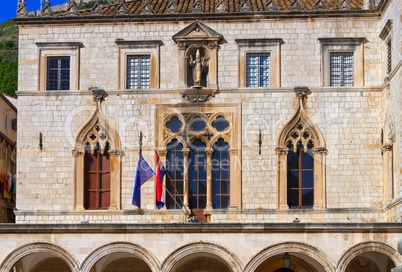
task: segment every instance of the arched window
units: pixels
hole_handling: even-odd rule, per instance
[[[183,209],[189,214],[199,216],[204,220],[210,215],[214,209],[226,209],[231,206],[239,207],[241,193],[238,179],[240,175],[237,171],[241,167],[233,167],[233,162],[239,161],[231,158],[239,154],[232,147],[233,143],[232,138],[235,134],[231,112],[220,111],[209,113],[197,111],[193,112],[187,112],[182,109],[168,109],[163,113],[158,115],[164,125],[158,134],[158,139],[165,139],[159,142],[160,146],[166,146],[166,153],[163,147],[159,152],[159,156],[165,163],[168,173],[165,181],[166,195],[166,209]],[[232,175],[236,177],[231,179]]]
[[[314,204],[314,156],[312,152],[313,144],[310,140],[306,149],[301,141],[298,141],[296,150],[291,142],[288,143],[287,166],[287,200],[289,208],[312,208]]]
[[[182,153],[183,146],[177,139],[173,139],[167,146],[166,165],[167,172],[166,179],[166,188],[167,192],[166,197],[166,207],[169,209],[178,209],[182,208],[183,200],[183,176],[184,168],[183,151]]]
[[[120,209],[121,197],[121,158],[124,152],[120,149],[121,143],[118,134],[107,121],[101,110],[100,103],[101,100],[97,100],[97,108],[94,114],[87,124],[83,127],[78,135],[76,142],[76,148],[72,151],[75,158],[76,172],[75,180],[76,184],[75,189],[75,209],[78,210],[113,210]]]
[[[227,208],[229,207],[230,193],[230,171],[229,148],[229,144],[225,142],[221,137],[213,146],[212,165],[212,206],[217,209]]]
[[[299,107],[292,119],[285,125],[280,134],[276,151],[278,155],[278,185],[279,189],[278,204],[278,209],[313,208],[320,209],[325,208],[325,156],[327,151],[325,147],[325,141],[320,130],[309,118],[303,107],[305,96],[296,92],[299,98]]]

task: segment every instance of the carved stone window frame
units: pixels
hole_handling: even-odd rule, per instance
[[[384,26],[379,36],[383,41],[383,43],[384,41],[382,57],[383,55],[383,76],[384,78],[388,77],[392,73],[393,59],[393,55],[394,47],[392,46],[393,26],[393,20],[389,19]],[[387,53],[388,46],[391,46],[391,59],[388,59],[388,51]],[[391,70],[392,71],[388,72],[388,68],[387,66],[389,61],[391,61]]]
[[[321,45],[321,50],[322,82],[322,86],[334,87],[339,88],[338,86],[330,86],[330,52],[352,52],[354,57],[354,83],[353,87],[360,87],[364,86],[364,44],[368,40],[365,38],[319,38],[318,40]]]
[[[285,42],[281,39],[235,39],[236,43],[238,44],[239,60],[239,81],[238,83],[240,87],[246,87],[246,55],[249,53],[269,53],[271,61],[271,83],[269,87],[262,87],[264,88],[277,87],[281,87],[281,68],[280,70],[281,62],[281,45]]]
[[[150,55],[150,89],[160,89],[160,47],[163,43],[159,40],[139,41],[134,41],[116,40],[115,42],[118,47],[119,53],[118,69],[119,77],[117,89],[126,89],[127,69],[127,60],[128,56],[137,55]]]
[[[156,132],[155,145],[158,151],[161,161],[166,165],[167,146],[174,138],[183,144],[183,149],[189,152],[188,142],[195,138],[203,138],[207,144],[207,150],[212,150],[212,143],[222,137],[229,145],[230,167],[230,200],[229,209],[241,209],[242,204],[241,197],[242,188],[241,185],[241,124],[241,104],[216,104],[205,107],[189,104],[178,107],[175,105],[157,105],[156,110],[156,123],[162,125],[155,127]],[[202,116],[208,116],[207,120],[213,120],[215,117],[222,116],[228,121],[229,127],[224,131],[215,135],[208,135],[212,138],[207,141],[204,135],[190,136],[186,143],[184,132],[187,128],[183,127],[176,132],[171,132],[169,129],[165,128],[165,124],[175,117],[184,122],[193,116]],[[205,216],[213,213],[212,201],[207,201],[207,205],[204,211]],[[188,211],[188,202],[189,194],[184,190],[184,200],[183,198],[184,209]],[[185,183],[188,182],[187,171],[186,169],[183,174]],[[211,192],[208,197],[212,197]],[[186,122],[182,124],[188,125]]]
[[[37,42],[36,44],[39,50],[39,61],[38,65],[39,69],[38,82],[38,87],[39,91],[46,91],[47,73],[47,59],[50,57],[70,57],[70,90],[79,90],[79,84],[80,80],[79,76],[80,66],[80,49],[84,45],[80,42]]]

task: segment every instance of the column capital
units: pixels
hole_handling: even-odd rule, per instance
[[[278,156],[285,155],[287,155],[289,149],[287,148],[286,148],[279,147],[275,148],[275,151]]]
[[[77,149],[73,149],[72,151],[72,155],[77,158],[77,157],[84,156],[84,152],[80,151]]]
[[[328,153],[328,149],[327,151],[326,147],[315,147],[317,148],[313,148],[312,151],[314,154],[326,154]]]
[[[228,152],[229,154],[229,156],[234,156],[238,155],[239,151],[238,149],[234,148],[229,148]]]
[[[114,149],[116,150],[110,150],[108,153],[113,157],[122,157],[124,155],[124,151],[119,149]]]
[[[393,147],[393,144],[384,144],[381,149],[382,153],[382,154],[389,151],[392,151]]]

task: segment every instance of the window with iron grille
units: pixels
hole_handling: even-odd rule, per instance
[[[392,51],[391,42],[390,40],[387,44],[387,73],[390,74],[392,70]]]
[[[150,55],[132,55],[127,57],[127,70],[126,89],[150,89]]]
[[[47,73],[46,90],[70,90],[70,57],[47,57]]]
[[[330,52],[330,86],[354,86],[354,56],[353,52]]]
[[[246,87],[267,87],[271,85],[271,61],[269,53],[247,53],[246,56]]]

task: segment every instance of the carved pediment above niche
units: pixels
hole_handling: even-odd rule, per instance
[[[192,102],[203,102],[216,93],[218,89],[217,74],[218,74],[217,57],[218,46],[223,36],[200,21],[195,21],[171,37],[177,43],[179,51],[179,57],[178,61],[179,65],[179,87],[183,96]]]

